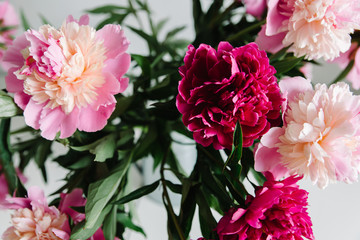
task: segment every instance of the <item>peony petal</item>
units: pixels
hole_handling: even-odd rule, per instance
[[[120,25],[108,24],[103,27],[103,28],[96,32],[96,38],[104,42],[104,45],[107,50],[106,55],[109,58],[115,58],[119,55],[125,53],[128,47],[129,43],[124,34],[124,32],[121,28]]]
[[[128,70],[130,65],[131,59],[129,54],[125,53],[115,56],[117,57],[110,59],[109,59],[105,62],[105,66],[103,71],[104,73],[106,72],[111,73],[113,74],[115,78],[120,79]]]
[[[24,110],[24,115],[25,121],[27,125],[32,127],[35,129],[39,129],[40,127],[40,121],[41,113],[45,105],[45,103],[41,104],[39,104],[30,99]]]
[[[21,68],[23,65],[25,61],[25,60],[21,52],[21,50],[25,49],[29,44],[25,36],[25,34],[22,34],[14,40],[13,44],[10,46],[4,54],[3,59],[3,61],[8,63],[9,65],[9,67],[17,67],[17,69]]]
[[[40,117],[40,125],[41,135],[45,138],[49,140],[53,140],[58,132],[60,131],[60,126],[66,115],[65,114],[61,109],[61,107],[58,107],[54,109],[49,109],[47,108],[43,109],[42,113]]]
[[[19,92],[24,90],[23,85],[24,81],[18,79],[14,73],[18,68],[17,67],[13,67],[9,69],[8,74],[5,78],[6,88],[8,92],[14,93]]]
[[[284,46],[282,43],[282,41],[284,38],[286,34],[287,33],[279,33],[275,35],[270,36],[266,35],[266,33],[267,25],[263,25],[255,40],[255,43],[257,43],[259,47],[259,49],[264,50],[271,53],[275,53],[281,50]]]
[[[72,112],[66,115],[61,123],[60,130],[61,131],[60,138],[67,138],[69,137],[76,131],[79,119],[79,111],[77,107],[75,107]]]
[[[105,127],[107,123],[107,119],[108,119],[115,108],[115,104],[110,104],[106,106],[100,106],[98,110],[95,110],[90,106],[86,108],[82,108],[80,112],[79,117],[78,129],[81,131],[93,132],[98,131]]]

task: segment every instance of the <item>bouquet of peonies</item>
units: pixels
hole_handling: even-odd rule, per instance
[[[46,23],[37,29],[31,28],[22,14],[22,21],[25,31],[14,37],[20,22],[14,10],[7,1],[0,4],[0,47],[1,65],[7,73],[5,78],[6,88],[0,91],[0,208],[12,210],[11,225],[2,235],[3,240],[30,239],[84,239],[103,240],[124,239],[124,231],[136,231],[146,235],[134,218],[135,211],[132,206],[135,201],[160,189],[167,216],[168,239],[188,240],[197,208],[203,239],[235,240],[292,239],[315,239],[307,209],[308,192],[299,188],[298,181],[305,177],[322,189],[337,181],[349,183],[357,181],[360,170],[360,97],[352,93],[349,85],[342,81],[346,76],[354,90],[360,89],[360,37],[360,0],[259,0],[211,1],[192,0],[195,39],[185,40],[179,37],[183,26],[162,33],[165,21],[155,22],[147,0],[130,0],[122,5],[106,5],[87,11],[91,15],[99,15],[105,19],[96,27],[89,26],[89,14],[78,19],[68,15],[59,29]],[[46,161],[53,161],[68,171],[62,187],[53,191],[51,203],[38,186],[23,186],[30,177],[22,174],[31,161],[35,162],[47,181]],[[342,70],[332,83],[312,85],[310,68],[320,60],[338,63]],[[132,169],[144,175],[144,161],[151,161],[152,169],[159,176],[156,181],[134,188]],[[147,44],[146,54],[132,54],[128,52],[129,41],[123,29],[132,32]],[[196,155],[190,174],[184,168],[185,154],[176,150],[177,146],[190,144]],[[23,116],[23,125],[15,130],[11,124],[15,116]],[[173,194],[181,198],[178,209],[173,204]],[[60,145],[65,151],[55,151]]]

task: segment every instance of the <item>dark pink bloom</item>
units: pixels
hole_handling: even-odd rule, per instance
[[[247,239],[256,240],[274,239],[275,240],[302,240],[304,237],[308,239],[314,239],[312,231],[312,223],[307,211],[307,200],[308,192],[299,188],[296,183],[301,177],[291,176],[281,181],[275,181],[271,174],[267,174],[267,180],[262,187],[258,188],[255,193],[255,197],[249,196],[246,202],[248,208],[233,208],[228,211],[224,217],[220,220],[216,229],[220,240],[243,240]]]
[[[270,122],[279,118],[279,112],[282,100],[275,76],[275,69],[270,64],[265,51],[260,51],[254,42],[238,48],[233,48],[228,42],[220,42],[217,51],[209,45],[201,44],[198,49],[190,45],[184,59],[184,66],[178,68],[182,78],[179,84],[179,93],[177,97],[177,108],[183,115],[182,119],[184,123],[193,134],[194,140],[204,146],[212,144],[215,149],[231,148],[234,129],[237,122],[240,121],[243,133],[243,146],[247,147],[252,145],[254,140],[266,133],[270,127]]]

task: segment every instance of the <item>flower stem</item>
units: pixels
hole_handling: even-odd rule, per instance
[[[186,240],[182,231],[176,215],[174,211],[166,186],[166,180],[164,175],[165,165],[166,159],[168,154],[170,150],[170,146],[169,146],[162,160],[160,171],[160,180],[162,184],[163,188],[163,201],[165,206],[169,212],[171,216],[173,222],[175,226],[177,232],[179,236],[180,240]]]

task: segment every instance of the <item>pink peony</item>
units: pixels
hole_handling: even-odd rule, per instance
[[[284,116],[284,127],[276,127],[263,136],[255,152],[255,170],[260,171],[271,171],[278,178],[292,174],[309,175],[312,181],[322,188],[326,187],[330,182],[341,181],[349,183],[357,181],[360,168],[360,96],[354,96],[350,90],[348,85],[343,82],[331,85],[328,89],[325,84],[317,84],[313,90],[310,81],[299,77],[283,79],[280,83],[280,88],[287,98],[287,104]]]
[[[351,40],[350,34],[356,29],[360,29],[360,0],[268,0],[268,7],[267,23],[262,29],[256,41],[260,48],[271,52],[280,49],[285,46],[291,46],[289,50],[294,52],[295,56],[305,56],[306,59],[318,59],[322,57],[326,60],[331,60],[338,56],[341,52],[345,52],[350,48]],[[273,43],[270,46],[269,42]]]
[[[243,1],[246,8],[246,12],[258,18],[259,18],[262,16],[266,9],[266,0],[241,0]]]
[[[352,86],[355,90],[359,90],[360,88],[360,53],[358,43],[353,42],[349,50],[344,53],[340,54],[341,55],[332,62],[339,64],[340,67],[344,69],[349,64],[351,60],[354,60],[354,64],[352,68],[348,74],[346,78],[351,82]]]
[[[255,193],[255,198],[249,195],[246,201],[247,209],[239,208],[233,208],[228,211],[224,217],[220,219],[216,228],[220,240],[242,240],[249,239],[253,240],[274,239],[279,239],[299,240],[305,238],[310,239],[314,239],[312,231],[312,223],[307,211],[307,200],[308,192],[299,188],[296,182],[301,178],[293,176],[278,182],[274,180],[272,174],[267,174],[267,180],[262,187],[258,187]]]
[[[36,239],[66,240],[69,239],[70,230],[66,214],[62,213],[55,207],[49,207],[46,201],[46,199],[42,191],[38,187],[33,187],[29,189],[27,198],[10,198],[9,200],[11,204],[10,208],[16,209],[11,218],[12,226],[5,231],[2,236],[2,239],[7,240]]]
[[[0,28],[4,30],[0,30],[0,63],[6,71],[9,67],[7,63],[2,61],[4,51],[8,46],[12,44],[13,40],[13,36],[15,35],[16,31],[15,26],[16,28],[19,24],[19,20],[15,10],[14,9],[11,4],[10,5],[8,1],[2,1],[4,2],[0,2]]]
[[[36,129],[40,129],[43,137],[52,140],[60,131],[60,138],[66,138],[70,136],[78,129],[82,131],[92,132],[101,130],[106,124],[115,107],[116,101],[114,95],[124,91],[128,85],[128,78],[121,78],[129,68],[130,60],[129,54],[125,53],[129,44],[119,25],[107,25],[98,31],[88,25],[88,16],[84,16],[77,22],[70,16],[58,30],[48,25],[41,26],[39,30],[29,30],[15,40],[13,45],[5,52],[4,59],[11,66],[6,77],[7,90],[15,94],[14,98],[17,105],[24,110],[25,123]]]
[[[191,44],[184,60],[185,65],[179,68],[182,79],[179,83],[179,93],[177,97],[177,108],[183,115],[182,119],[184,123],[193,134],[195,141],[205,146],[212,144],[215,149],[231,148],[235,124],[240,121],[243,133],[243,145],[247,147],[252,145],[254,140],[266,133],[270,128],[270,122],[278,118],[282,100],[275,76],[275,69],[271,66],[265,52],[259,50],[255,43],[251,43],[242,47],[234,48],[227,42],[220,42],[217,51],[210,46],[203,44],[196,50]]]

